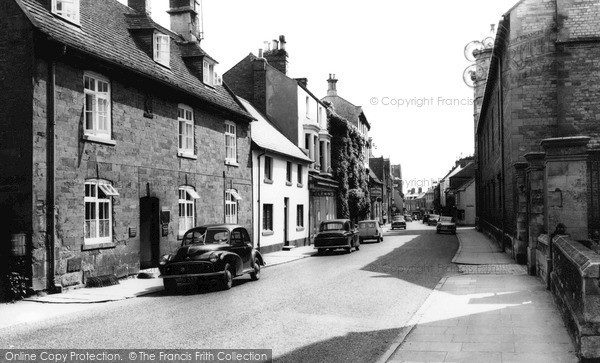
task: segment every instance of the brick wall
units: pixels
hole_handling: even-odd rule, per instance
[[[83,70],[67,59],[56,64],[56,124],[57,144],[56,149],[57,171],[56,179],[57,207],[56,275],[59,283],[70,285],[81,283],[85,277],[112,274],[122,276],[139,271],[140,235],[140,198],[147,196],[158,198],[160,210],[170,210],[172,215],[167,236],[160,236],[160,254],[173,252],[178,245],[178,187],[184,185],[194,186],[201,198],[195,202],[198,224],[224,222],[224,188],[236,188],[243,199],[239,204],[238,223],[252,230],[252,197],[249,153],[250,147],[247,123],[237,121],[237,152],[239,167],[225,166],[224,124],[225,118],[213,111],[207,112],[203,103],[139,79],[132,79],[121,73],[95,69],[90,61],[90,70],[111,79],[112,135],[115,146],[83,140]],[[113,247],[105,249],[83,250],[84,200],[84,182],[92,177],[109,180],[121,195],[113,199]],[[34,154],[33,174],[34,178],[33,199],[36,205],[45,205],[45,162],[46,138],[41,134],[45,129],[46,90],[47,67],[44,61],[38,60],[34,86],[35,111],[33,116]],[[177,156],[178,125],[177,118],[178,103],[184,103],[194,109],[196,160]],[[34,240],[43,241],[45,221],[42,214],[35,221]],[[153,118],[144,117],[144,105],[148,93],[152,94]],[[81,264],[75,271],[67,272],[68,264]],[[128,237],[131,227],[139,229],[135,237]],[[34,244],[33,255],[41,253],[38,245]]]

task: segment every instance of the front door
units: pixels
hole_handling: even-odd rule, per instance
[[[289,208],[288,203],[289,205],[289,198],[284,198],[284,237],[283,235],[284,241],[284,246],[289,246],[288,233],[288,224],[289,218],[288,214]]]
[[[144,197],[140,199],[140,268],[143,269],[150,268],[158,266],[160,251],[160,219],[159,202],[158,198],[152,197]]]

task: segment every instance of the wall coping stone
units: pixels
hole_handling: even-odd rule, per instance
[[[567,236],[556,236],[553,240],[553,247],[560,249],[563,253],[578,269],[582,277],[587,278],[600,278],[600,256],[580,243],[571,239]]]

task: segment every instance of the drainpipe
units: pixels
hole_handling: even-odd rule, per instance
[[[55,280],[55,254],[56,224],[55,220],[56,198],[55,186],[56,182],[56,147],[55,142],[56,134],[55,130],[56,126],[56,109],[55,105],[56,95],[56,71],[55,60],[62,56],[66,53],[66,46],[59,43],[50,55],[48,62],[47,107],[47,128],[48,132],[47,143],[47,200],[46,219],[47,229],[46,234],[48,241],[46,248],[47,250],[47,287],[49,292],[61,292],[62,288]]]
[[[257,228],[258,226],[257,235],[257,249],[260,253],[261,230],[261,204],[260,206],[261,200],[261,186],[262,184],[260,178],[260,171],[261,169],[260,158],[266,154],[266,149],[263,148],[262,153],[257,156],[258,167],[257,170],[257,183],[258,187],[257,194]]]

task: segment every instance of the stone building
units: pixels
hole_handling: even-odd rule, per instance
[[[284,36],[280,36],[278,40],[274,40],[267,50],[259,50],[258,56],[250,54],[241,60],[224,74],[224,79],[235,94],[247,100],[261,113],[276,126],[279,131],[306,153],[313,162],[308,165],[309,209],[309,230],[311,238],[317,232],[320,221],[337,218],[335,197],[339,184],[333,178],[331,172],[331,136],[328,132],[327,123],[326,107],[307,87],[307,78],[294,79],[288,76],[288,55]]]
[[[475,52],[478,70],[475,74],[475,103],[477,214],[478,226],[499,242],[519,263],[527,264],[530,273],[539,275],[552,290],[579,347],[582,360],[600,358],[599,318],[597,282],[600,259],[597,254],[600,225],[600,103],[600,8],[597,0],[522,0],[504,14],[500,22],[493,47]]]
[[[0,94],[0,171],[0,208],[6,213],[0,248],[1,267],[20,258],[25,262],[22,273],[29,277],[34,290],[53,289],[85,283],[90,277],[130,275],[143,268],[156,266],[162,254],[173,252],[181,243],[177,240],[187,228],[204,223],[233,222],[252,228],[252,189],[251,184],[249,124],[252,118],[224,86],[215,70],[216,62],[199,45],[196,2],[192,0],[170,0],[171,31],[155,23],[150,18],[149,0],[129,0],[128,7],[114,0],[8,0],[0,2],[0,87],[4,90]]]

